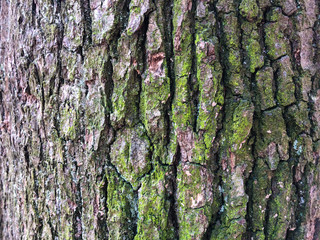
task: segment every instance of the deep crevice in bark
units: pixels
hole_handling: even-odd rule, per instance
[[[176,154],[174,159],[173,166],[172,171],[173,169],[173,174],[171,182],[172,186],[172,194],[173,195],[169,196],[170,203],[170,207],[168,215],[169,216],[169,220],[173,226],[175,231],[174,233],[175,235],[175,239],[177,240],[181,239],[179,237],[179,228],[178,213],[177,190],[177,170],[179,163],[180,165],[181,157],[180,147],[178,144]]]
[[[87,46],[92,44],[92,22],[91,15],[90,0],[80,0],[81,11],[83,24],[83,46]]]
[[[253,117],[253,124],[250,135],[254,140],[253,139],[253,144],[251,146],[251,154],[253,157],[253,162],[251,171],[248,177],[245,181],[245,191],[248,196],[247,208],[246,219],[247,225],[246,230],[247,238],[250,239],[254,233],[252,229],[252,219],[253,203],[253,194],[254,190],[253,188],[254,182],[255,168],[257,168],[257,162],[256,155],[258,155],[254,152],[256,151],[255,147],[256,141],[259,136],[258,129],[259,131],[259,121],[261,118],[261,109],[259,108],[255,94],[256,79],[256,75],[259,70],[258,68],[254,73],[251,74],[250,84],[250,91],[252,95],[251,97],[255,107]]]
[[[209,225],[204,235],[202,240],[210,240],[215,233],[216,235],[216,229],[222,222],[222,216],[224,209],[225,203],[223,193],[223,184],[221,164],[221,141],[223,134],[224,127],[223,124],[226,118],[226,107],[228,88],[226,88],[227,80],[227,76],[225,55],[226,49],[223,43],[223,39],[222,18],[218,11],[216,4],[218,3],[216,1],[210,5],[211,9],[214,13],[216,21],[216,28],[215,33],[218,39],[220,44],[219,49],[220,47],[219,54],[219,60],[222,67],[222,73],[221,82],[224,88],[223,96],[225,100],[223,105],[219,113],[219,120],[221,120],[217,122],[217,128],[216,137],[213,145],[212,152],[214,160],[214,163],[216,166],[213,173],[215,178],[219,179],[217,186],[214,186],[219,188],[220,196],[220,200],[219,211],[212,216],[212,220],[209,223]]]
[[[76,185],[76,191],[75,195],[76,199],[76,208],[73,214],[73,236],[75,240],[81,240],[82,238],[82,205],[81,188],[81,184],[79,179],[78,178],[77,182],[72,183]]]
[[[170,142],[171,125],[172,105],[175,94],[175,90],[176,84],[175,85],[174,59],[173,36],[172,38],[173,30],[173,24],[172,20],[173,0],[165,0],[162,9],[161,7],[161,12],[164,17],[164,22],[162,32],[164,43],[165,56],[167,65],[168,73],[168,77],[170,81],[170,95],[165,105],[165,109],[164,110],[165,114],[166,126],[166,140],[164,144],[167,146]]]
[[[318,240],[320,236],[320,219],[318,218],[316,218],[315,223],[315,231],[313,237],[313,239],[311,240]]]

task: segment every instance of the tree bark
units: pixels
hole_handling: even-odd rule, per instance
[[[218,240],[222,239],[315,240],[320,239],[320,64],[320,0],[314,0],[88,0],[1,0],[0,5],[0,194],[0,239],[131,239]]]

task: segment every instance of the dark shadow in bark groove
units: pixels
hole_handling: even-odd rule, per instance
[[[320,236],[320,219],[318,218],[316,218],[315,223],[315,231],[314,233],[313,240],[318,240]]]
[[[49,226],[52,239],[54,239],[58,238],[58,234],[52,223],[51,217],[49,213],[49,218],[47,223],[48,223]],[[50,210],[48,206],[49,205],[46,205],[47,211],[50,212]]]
[[[171,124],[172,104],[175,95],[175,91],[176,83],[175,84],[174,60],[173,37],[172,38],[173,28],[172,16],[173,14],[173,0],[164,0],[163,8],[161,8],[162,15],[164,16],[164,21],[163,25],[164,27],[161,31],[163,38],[165,54],[168,72],[168,77],[170,80],[170,95],[165,105],[165,109],[164,110],[165,114],[166,128],[166,140],[164,144],[167,145],[170,143]]]
[[[82,17],[83,25],[83,46],[91,45],[92,43],[92,22],[91,15],[90,0],[80,0],[81,13]]]
[[[171,196],[170,197],[171,203],[169,211],[169,220],[171,220],[175,231],[174,233],[175,235],[175,239],[178,240],[179,240],[179,225],[177,209],[178,209],[177,194],[177,170],[179,163],[180,165],[181,157],[181,152],[179,144],[178,144],[176,152],[176,155],[173,162],[173,176],[172,185],[173,191]]]
[[[77,206],[75,211],[73,215],[73,236],[75,240],[81,240],[82,238],[82,205],[81,188],[80,181],[78,181],[76,188],[76,204]]]
[[[221,17],[218,13],[217,7],[216,6],[218,1],[214,1],[214,2],[210,4],[210,11],[214,12],[216,23],[215,27],[216,27],[215,33],[217,37],[220,44],[219,56],[219,60],[222,68],[222,74],[221,83],[224,88],[224,99],[226,99],[227,94],[228,90],[225,87],[227,83],[227,69],[225,63],[225,52],[226,48],[223,44],[223,38],[222,21]],[[214,162],[213,164],[217,166],[214,170],[214,177],[219,179],[218,184],[216,187],[220,188],[223,186],[223,182],[221,174],[222,168],[221,170],[220,157],[220,151],[221,153],[220,145],[220,141],[222,137],[223,131],[223,123],[226,118],[226,100],[224,103],[219,114],[221,115],[220,120],[217,125],[218,127],[216,134],[216,138],[214,142],[214,147],[212,147],[212,153],[214,158]],[[224,206],[225,202],[224,201],[223,192],[220,192],[220,202],[219,211],[213,214],[212,218],[207,229],[202,238],[202,240],[209,240],[211,239],[218,224],[221,224],[222,220],[222,215],[223,211],[222,210]]]
[[[27,168],[27,172],[29,172],[30,166],[30,159],[29,154],[28,147],[26,144],[26,147],[25,145],[23,149],[24,153],[24,157],[26,162]]]
[[[248,177],[245,181],[245,191],[248,196],[247,208],[246,219],[247,224],[246,233],[249,240],[253,232],[252,231],[252,218],[251,214],[253,210],[253,190],[254,178],[255,168],[257,167],[256,162],[256,158],[254,158],[253,163],[252,170]],[[257,113],[257,110],[255,109],[253,117],[253,128],[250,133],[254,141],[251,147],[251,152],[252,156],[255,156],[255,146],[256,140],[258,137],[257,133],[254,128],[255,128],[254,124],[259,124],[259,120],[261,115],[261,112]],[[257,106],[255,103],[255,107]]]

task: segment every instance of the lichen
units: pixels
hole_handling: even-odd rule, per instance
[[[117,175],[114,170],[108,169],[106,174],[107,180],[107,205],[108,209],[107,216],[109,236],[112,239],[119,240],[125,238],[133,238],[135,225],[134,219],[136,218],[135,205],[135,197],[132,189],[129,184],[120,179]]]
[[[143,179],[141,186],[139,190],[138,199],[138,206],[139,218],[137,224],[137,233],[134,239],[136,240],[151,239],[157,239],[161,240],[172,239],[174,235],[174,230],[172,225],[170,225],[169,218],[169,211],[171,202],[169,200],[167,196],[168,194],[168,188],[170,183],[168,180],[168,175],[169,169],[165,167],[155,164],[152,174]]]
[[[274,99],[274,88],[273,69],[270,67],[265,67],[257,72],[256,75],[256,99],[261,108],[261,110],[265,110],[273,107],[277,104],[276,103]]]
[[[126,181],[130,182],[134,189],[137,189],[140,184],[139,181],[141,177],[142,177],[151,170],[151,161],[150,156],[152,150],[151,147],[150,142],[142,125],[138,125],[133,128],[129,128],[121,131],[120,137],[116,139],[111,148],[111,162],[117,169]]]
[[[256,1],[254,0],[242,0],[239,7],[240,13],[242,16],[246,18],[250,21],[258,17],[259,12],[259,8]]]

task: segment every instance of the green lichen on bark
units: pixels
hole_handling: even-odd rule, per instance
[[[132,185],[134,189],[138,188],[140,178],[142,177],[151,170],[151,151],[152,151],[149,139],[148,138],[142,125],[137,125],[135,128],[127,129],[120,133],[120,137],[112,144],[110,155],[111,159],[111,163],[115,166],[123,177],[127,181]]]
[[[135,220],[136,216],[135,217],[136,212],[135,210],[136,206],[134,201],[135,197],[134,193],[130,185],[122,180],[115,172],[113,169],[107,171],[107,203],[108,209],[107,213],[108,229],[108,234],[110,239],[133,239],[136,226]]]
[[[203,167],[191,164],[181,164],[178,169],[177,200],[178,204],[179,230],[179,235],[180,239],[193,239],[191,238],[200,239],[204,235],[212,214],[212,212],[217,211],[217,209],[212,209],[214,206],[217,207],[214,191],[218,191],[213,189],[214,177],[212,173],[211,173]]]
[[[278,165],[280,160],[288,160],[289,156],[288,150],[289,144],[289,138],[287,135],[285,122],[283,118],[281,109],[277,108],[272,110],[264,112],[261,119],[260,132],[260,137],[256,143],[256,149],[259,157],[265,158],[271,170],[276,170]]]
[[[137,234],[134,239],[136,240],[141,239],[146,239],[152,237],[152,239],[174,239],[174,229],[172,224],[169,220],[169,211],[171,203],[167,196],[170,191],[172,191],[172,186],[170,186],[169,175],[169,168],[160,166],[161,165],[156,164],[153,172],[147,177],[143,179],[141,187],[139,190],[138,211],[140,215],[139,219],[137,223]]]
[[[124,240],[153,239],[173,240],[238,239],[319,239],[320,220],[320,196],[319,175],[320,140],[319,41],[320,37],[319,6],[317,0],[207,0],[119,0],[39,1],[27,0],[23,5],[16,0],[0,2],[0,185],[0,239],[120,239]]]
[[[278,59],[278,58],[287,54],[288,50],[287,51],[288,45],[288,40],[284,34],[284,31],[288,25],[288,17],[282,15],[282,12],[280,8],[272,8],[268,13],[267,17],[268,23],[266,23],[264,27],[265,35],[265,43],[267,48],[268,54],[269,57],[273,60]]]
[[[273,70],[270,66],[260,70],[256,73],[256,98],[257,102],[260,106],[261,110],[265,110],[272,107],[276,106],[276,103],[274,99],[275,86],[273,76]]]
[[[269,209],[269,214],[267,220],[267,239],[285,239],[286,231],[290,225],[291,219],[292,210],[293,210],[294,199],[292,199],[292,195],[295,190],[295,186],[290,183],[292,178],[290,172],[289,166],[287,162],[281,162],[278,168],[272,181],[272,194],[270,198],[270,202],[268,204]]]

